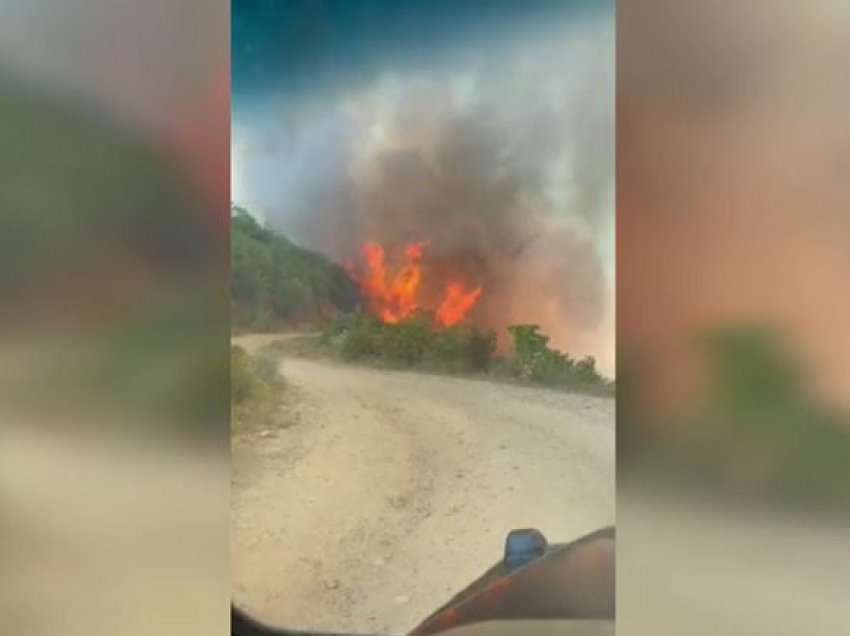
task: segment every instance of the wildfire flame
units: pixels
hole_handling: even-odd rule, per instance
[[[459,283],[449,283],[445,296],[437,311],[436,316],[437,322],[443,326],[450,326],[458,323],[462,321],[479,299],[483,291],[481,287],[468,291]]]
[[[394,324],[411,317],[423,309],[418,302],[423,276],[421,263],[427,242],[423,241],[406,245],[404,252],[404,262],[395,274],[391,275],[388,269],[385,248],[375,243],[367,243],[362,247],[367,269],[364,275],[357,275],[350,267],[349,269],[369,304],[370,310],[384,322]],[[477,303],[483,292],[483,288],[467,289],[462,282],[452,281],[447,284],[435,313],[435,323],[441,327],[449,327],[462,321]]]

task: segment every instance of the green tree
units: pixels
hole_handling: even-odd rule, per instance
[[[264,326],[265,321],[283,322],[297,316],[322,320],[325,308],[332,308],[340,312],[352,311],[359,302],[358,288],[345,271],[322,255],[300,248],[285,237],[262,226],[242,208],[234,207],[231,223],[231,271],[232,321],[239,326]]]

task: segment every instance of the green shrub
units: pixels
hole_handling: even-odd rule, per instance
[[[419,364],[427,352],[431,349],[435,336],[433,328],[427,323],[420,319],[411,319],[392,325],[383,325],[379,331],[376,346],[381,357],[390,362],[398,363],[407,366],[413,366]]]
[[[255,355],[250,355],[242,348],[237,345],[231,345],[230,383],[231,387],[231,400],[234,405],[242,405],[263,398],[274,388],[281,386],[281,379],[278,373],[278,356],[272,348],[262,350]]]
[[[359,313],[340,313],[327,325],[322,334],[322,341],[326,343],[337,337],[346,335],[350,331],[359,325],[359,322],[363,320],[363,315]]]
[[[589,355],[577,363],[567,355],[548,346],[549,338],[539,332],[539,325],[524,324],[514,325],[508,328],[513,340],[514,357],[510,366],[513,374],[519,378],[549,385],[574,386],[580,385],[593,386],[604,386],[605,380],[595,369],[595,359]]]
[[[270,387],[280,383],[280,378],[278,371],[279,360],[273,349],[262,349],[252,359],[254,372],[259,381],[265,385]]]
[[[589,356],[577,362],[561,352],[548,347],[549,338],[539,332],[538,325],[515,325],[508,328],[513,338],[513,354],[507,358],[496,358],[497,340],[495,332],[466,325],[459,325],[444,329],[436,329],[431,318],[425,314],[396,324],[384,324],[372,316],[360,314],[350,314],[338,317],[325,331],[321,337],[321,344],[347,361],[366,360],[397,366],[414,367],[449,373],[470,373],[489,372],[495,375],[506,375],[541,384],[571,387],[583,386],[603,388],[608,386],[605,379],[596,371],[594,358]]]
[[[231,400],[233,404],[243,404],[256,394],[258,387],[257,379],[253,372],[250,357],[241,347],[235,345],[231,346],[230,371],[230,388]]]
[[[384,324],[369,315],[341,315],[324,332],[321,339],[323,344],[348,361],[367,359],[393,365],[420,367],[449,372],[478,371],[486,370],[496,349],[496,337],[494,332],[483,332],[473,327],[461,326],[440,330],[434,328],[430,317],[423,315],[395,324]]]
[[[591,356],[587,356],[575,365],[575,373],[577,381],[589,384],[599,384],[604,382],[604,379],[597,373],[595,366],[595,358]]]
[[[467,326],[455,326],[436,332],[431,357],[433,364],[441,370],[452,372],[464,372],[485,371],[489,368],[496,350],[496,334],[491,331],[482,331],[476,328]]]
[[[339,354],[344,360],[351,361],[378,355],[379,351],[378,347],[380,336],[381,325],[377,320],[368,316],[358,315],[352,318],[350,326],[343,328],[338,324],[331,325],[335,330],[330,332],[327,338],[333,346],[337,348]]]

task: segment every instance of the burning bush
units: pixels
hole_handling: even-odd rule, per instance
[[[353,267],[349,267],[349,273],[358,284],[362,295],[367,302],[368,309],[384,323],[393,324],[423,315],[423,283],[429,283],[424,279],[423,258],[428,241],[421,241],[406,245],[403,251],[403,263],[393,270],[387,260],[387,253],[383,246],[373,243],[366,243],[362,248],[365,264],[365,271],[359,271]],[[442,285],[440,280],[431,280],[431,303],[434,308],[432,321],[435,327],[452,327],[464,321],[478,302],[483,292],[482,286],[468,287],[462,282],[452,277]]]

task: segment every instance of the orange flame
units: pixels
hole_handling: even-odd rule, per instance
[[[477,302],[483,291],[481,287],[475,289],[467,292],[461,283],[449,283],[445,296],[437,312],[436,317],[437,321],[440,325],[448,327],[456,324],[462,321]]]
[[[404,264],[393,277],[389,275],[386,260],[386,252],[382,246],[374,243],[368,243],[363,246],[363,252],[367,267],[365,276],[358,276],[349,268],[350,272],[360,286],[362,292],[368,301],[370,310],[384,322],[394,324],[411,317],[421,310],[418,299],[423,276],[421,264],[425,248],[428,243],[423,241],[407,245],[404,251]],[[435,315],[436,326],[448,327],[459,323],[467,316],[479,299],[483,290],[479,287],[471,291],[466,289],[462,283],[452,281],[447,286]]]

